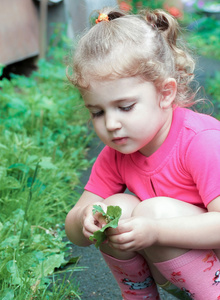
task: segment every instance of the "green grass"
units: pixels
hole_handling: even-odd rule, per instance
[[[209,95],[211,96],[214,109],[213,115],[218,119],[220,120],[220,83],[220,72],[218,71],[217,71],[214,76],[213,78],[207,78],[206,85],[206,90],[208,94]]]
[[[189,14],[185,13],[184,20],[181,21],[181,25],[186,29],[188,25],[191,30],[184,30],[186,39],[190,48],[195,54],[196,57],[206,57],[220,62],[220,43],[219,39],[220,33],[220,20],[216,19],[217,18],[210,16],[206,16],[200,12],[199,13]],[[212,78],[208,77],[205,83],[205,90],[207,94],[204,98],[209,98],[213,104],[207,103],[208,114],[212,112],[214,117],[220,119],[220,91],[219,87],[220,77],[220,72],[216,70],[216,72]]]
[[[220,45],[219,41],[220,33],[220,20],[210,17],[200,16],[200,18],[197,17],[199,16],[195,16],[194,23],[194,29],[190,32],[188,33],[187,38],[190,45],[192,49],[194,49],[198,55],[200,55],[215,59],[220,60],[220,49],[219,45]]]
[[[84,110],[79,92],[68,84],[65,74],[65,66],[62,60],[68,49],[68,44],[63,39],[50,48],[50,60],[42,60],[38,62],[38,69],[29,77],[11,75],[12,80],[3,79],[0,83],[0,153],[1,157],[0,172],[0,283],[0,299],[15,299],[19,300],[34,299],[79,299],[78,285],[67,280],[70,273],[62,269],[63,281],[54,272],[67,264],[68,244],[64,239],[65,235],[63,228],[66,214],[78,199],[77,188],[80,184],[79,179],[81,172],[89,166],[90,162],[86,158],[86,153],[91,136],[88,131],[86,123],[88,118],[87,114]],[[76,272],[79,268],[73,263],[72,273]]]

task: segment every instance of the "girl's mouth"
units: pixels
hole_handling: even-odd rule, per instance
[[[111,141],[114,141],[112,142],[118,145],[122,145],[127,143],[128,138],[126,137],[122,137],[118,138],[115,138]]]

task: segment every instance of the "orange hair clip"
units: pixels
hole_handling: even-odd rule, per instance
[[[96,20],[96,24],[100,22],[105,21],[109,22],[109,18],[108,15],[104,14],[105,13],[100,13],[97,19]]]

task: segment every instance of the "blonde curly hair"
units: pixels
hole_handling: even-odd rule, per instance
[[[191,88],[190,84],[194,77],[194,70],[195,64],[193,58],[181,43],[179,38],[180,28],[176,19],[163,10],[146,10],[137,15],[127,14],[119,10],[108,8],[104,8],[99,12],[108,15],[109,22],[103,21],[95,25],[86,33],[81,37],[75,50],[71,68],[73,69],[72,75],[67,74],[69,80],[80,89],[89,89],[90,80],[108,80],[125,77],[141,76],[145,80],[154,83],[158,91],[165,80],[170,77],[174,78],[177,83],[177,94],[174,104],[183,107],[192,105],[195,94]]]

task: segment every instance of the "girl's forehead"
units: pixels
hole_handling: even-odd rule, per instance
[[[141,77],[137,76],[135,77],[121,78],[113,80],[95,81],[90,82],[90,88],[82,91],[82,95],[85,101],[85,102],[94,103],[105,100],[108,101],[122,101],[127,100],[134,99],[144,92],[157,91],[153,83],[143,80]]]
[[[111,88],[112,86],[117,87],[117,86],[123,89],[123,88],[127,89],[129,86],[139,84],[144,82],[144,80],[139,76],[133,76],[129,77],[122,77],[111,79],[96,80],[92,80],[90,81],[90,85],[92,89],[100,87],[103,88]]]

